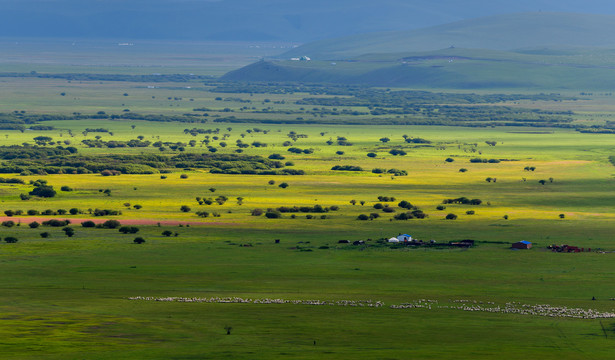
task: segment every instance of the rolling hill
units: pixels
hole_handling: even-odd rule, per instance
[[[615,16],[557,13],[528,13],[496,16],[471,20],[406,32],[379,33],[341,38],[307,44],[284,54],[284,58],[307,56],[311,61],[276,60],[262,61],[224,75],[224,79],[238,81],[288,81],[360,84],[371,86],[465,89],[486,88],[571,89],[612,89],[615,83],[615,49],[615,40],[608,35],[615,32]]]

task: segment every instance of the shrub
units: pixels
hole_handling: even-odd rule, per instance
[[[188,175],[186,174],[181,174],[180,177],[180,179],[187,179],[188,177]]]
[[[0,224],[5,227],[10,227],[8,228],[15,226],[15,222],[10,220],[8,221],[4,221]]]
[[[390,150],[389,153],[395,156],[403,156],[408,154],[405,151],[396,149],[392,149],[394,150]]]
[[[102,225],[103,228],[112,229],[118,228],[122,225],[121,224],[119,221],[115,220],[106,220]]]
[[[559,214],[559,218],[564,219],[565,218],[565,214],[561,213],[563,214]]]
[[[376,203],[373,207],[375,209],[383,209],[384,207],[384,205],[380,203]]]
[[[134,243],[139,244],[145,243],[145,239],[141,237],[136,237],[133,241]]]
[[[96,226],[97,225],[93,222],[94,221],[88,220],[81,223],[81,226],[87,228],[92,228]]]
[[[371,153],[367,153],[367,156],[371,158],[375,158],[377,155],[376,153],[370,152]]]
[[[395,209],[391,207],[385,207],[381,210],[386,213],[391,213],[395,212]]]
[[[371,218],[367,215],[365,214],[361,214],[356,218],[359,220],[366,221],[364,220],[368,220]]]
[[[28,226],[33,229],[38,228],[40,225],[41,224],[35,221],[30,223],[29,222]]]
[[[280,154],[275,153],[277,154],[272,154],[268,156],[269,159],[276,160],[283,160],[286,158]]]
[[[278,185],[279,187],[284,189],[288,187],[289,185],[285,182],[282,183]]]
[[[265,214],[266,217],[270,219],[281,218],[281,213],[277,211],[267,211]]]
[[[71,187],[67,186],[62,186],[61,189],[61,191],[68,192],[73,191],[73,189]]]
[[[40,233],[40,236],[43,238],[47,238],[51,235],[50,234],[49,232],[44,232]]]
[[[56,191],[54,190],[52,186],[42,185],[34,188],[29,194],[30,195],[47,198],[53,197],[56,195]]]
[[[102,172],[101,170],[101,175],[104,176],[117,176],[121,175],[121,171],[115,170],[103,170]]]
[[[412,204],[405,200],[402,200],[402,201],[398,203],[398,206],[401,208],[410,209],[414,206]]]
[[[459,171],[460,172],[464,173],[468,171],[466,168],[460,168]]]
[[[79,214],[79,209],[77,208],[71,208],[69,211],[69,212],[71,215],[75,215]]]
[[[470,210],[466,211],[466,214],[469,215],[474,215],[475,213],[475,211],[473,210]]]
[[[161,233],[164,236],[169,237],[174,233],[168,230],[166,230]]]
[[[254,216],[259,216],[263,215],[264,211],[262,209],[256,208],[258,209],[254,209],[251,211],[251,215]]]
[[[7,237],[3,240],[7,243],[17,243],[18,241],[18,239],[14,237],[8,236],[10,237]]]
[[[186,205],[182,205],[180,208],[180,211],[185,212],[190,212],[191,210],[191,208],[190,207]]]
[[[123,226],[119,228],[119,232],[123,233],[124,234],[134,234],[138,232],[139,232],[139,228],[131,226]]]
[[[446,215],[446,219],[449,220],[453,220],[457,219],[457,215],[453,214],[454,213],[450,213]]]
[[[455,160],[454,159],[449,157],[450,158],[445,159],[445,161],[451,163],[449,162],[454,162]]]
[[[11,217],[16,214],[14,212],[13,210],[5,210],[4,212],[7,217]]]
[[[443,205],[439,205],[435,208],[438,210],[443,210],[447,208]]]

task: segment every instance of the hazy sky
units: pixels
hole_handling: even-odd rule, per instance
[[[412,29],[476,17],[513,12],[555,11],[615,14],[615,1],[609,0],[520,0],[516,1],[506,0],[313,0],[0,0],[0,37],[55,37],[133,39],[148,38],[206,40],[210,39],[227,40],[274,40],[302,42],[366,32]]]

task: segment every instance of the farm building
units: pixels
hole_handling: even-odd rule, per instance
[[[512,245],[511,247],[515,249],[529,249],[532,247],[532,243],[528,241],[523,240],[513,244]]]
[[[412,237],[410,235],[406,234],[402,234],[398,236],[397,235],[397,239],[401,242],[407,242],[412,241]]]

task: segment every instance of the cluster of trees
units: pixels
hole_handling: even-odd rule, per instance
[[[318,204],[313,206],[282,206],[275,209],[277,211],[281,213],[295,213],[299,212],[306,213],[323,213],[331,211],[338,211],[339,207],[334,205],[329,207],[324,207]]]
[[[363,168],[359,166],[347,165],[336,165],[332,167],[331,170],[338,171],[363,171]]]
[[[443,200],[442,204],[455,204],[474,205],[478,205],[482,204],[482,200],[480,199],[471,199],[464,197],[459,197],[461,198],[447,199]]]
[[[208,169],[213,173],[236,174],[289,175],[304,175],[304,170],[282,169],[287,164],[257,156],[238,154],[210,154],[182,153],[172,156],[150,154],[130,155],[108,154],[85,156],[74,154],[65,149],[30,147],[17,146],[8,148],[0,148],[0,159],[7,160],[0,169],[0,173],[20,173],[24,175],[41,174],[77,174],[98,173],[105,170],[116,171],[126,174],[151,174],[158,173],[162,170],[177,168],[193,168]]]
[[[477,158],[473,158],[469,160],[472,163],[499,163],[502,161],[499,159],[489,159]]]
[[[95,228],[110,229],[114,229],[121,228],[121,224],[119,221],[115,220],[108,220],[102,223],[97,224],[93,221],[91,220],[87,220],[83,222],[82,221],[81,226],[85,228]],[[131,230],[130,229],[128,233],[130,233]]]
[[[55,210],[49,209],[41,211],[33,209],[28,210],[24,212],[23,210],[5,210],[4,213],[7,217],[27,215],[29,216],[44,215],[64,215],[68,214],[73,215],[82,214],[82,211],[77,208],[72,208],[67,211],[66,209],[59,209]]]
[[[391,174],[395,176],[407,176],[408,174],[406,170],[402,170],[393,168],[392,169],[374,168],[373,170],[372,168],[372,173],[379,174],[384,174],[386,173]]]
[[[303,153],[304,154],[311,154],[315,151],[312,149],[303,149],[295,147],[291,147],[286,150],[292,153],[299,154]]]
[[[143,141],[138,139],[134,139],[127,141],[117,141],[113,140],[109,141],[104,141],[100,139],[85,139],[81,142],[86,146],[92,148],[124,148],[128,147],[132,148],[147,147],[153,144],[149,141]]]

